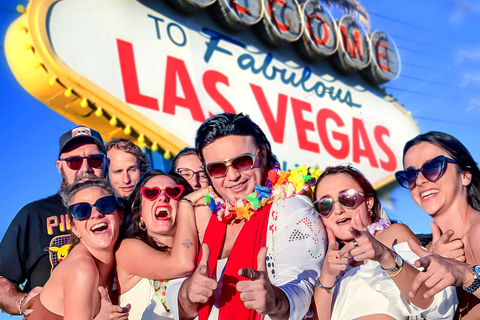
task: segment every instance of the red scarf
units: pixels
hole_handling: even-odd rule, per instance
[[[238,276],[238,269],[245,268],[257,269],[257,256],[260,249],[266,246],[266,236],[268,224],[268,220],[271,204],[269,204],[257,210],[250,220],[246,221],[239,234],[229,255],[227,263],[225,267],[223,278],[222,289],[219,308],[219,320],[235,319],[242,320],[261,320],[261,315],[252,310],[245,308],[243,301],[240,300],[240,293],[236,289],[237,282],[246,278]],[[224,242],[227,224],[219,221],[215,215],[212,215],[205,232],[203,242],[208,244],[210,251],[208,265],[210,278],[216,271],[216,266],[221,253],[221,249]],[[213,303],[213,297],[211,297],[208,303],[201,305],[199,311],[199,320],[207,320]],[[197,260],[201,261],[202,250]]]

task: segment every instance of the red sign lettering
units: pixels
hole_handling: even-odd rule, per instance
[[[349,53],[352,58],[356,58],[356,52],[358,52],[359,58],[361,61],[362,59],[362,47],[360,43],[360,33],[356,30],[353,31],[354,37],[353,45],[347,35],[347,31],[345,26],[344,25],[340,25],[341,32],[345,51],[348,51]]]
[[[374,154],[374,152],[370,142],[363,123],[361,119],[353,118],[352,125],[353,147],[352,145],[353,157],[353,161],[360,164],[360,157],[366,157],[369,161],[372,167],[378,168],[378,164]],[[363,150],[360,145],[362,141],[364,148]]]
[[[250,86],[257,102],[268,127],[274,141],[278,143],[283,143],[285,126],[287,105],[288,97],[283,94],[278,94],[277,113],[277,119],[276,121],[267,101],[263,91],[261,87],[250,83]]]
[[[205,119],[201,106],[192,82],[185,65],[184,61],[167,55],[164,96],[163,107],[163,112],[170,114],[175,115],[175,107],[178,106],[189,109],[194,120],[202,123]],[[177,96],[177,76],[185,97],[184,98]]]
[[[155,110],[159,110],[158,100],[154,98],[141,94],[140,91],[133,50],[133,45],[129,42],[117,39],[117,45],[122,77],[125,94],[125,101],[128,103]]]
[[[302,111],[307,111],[311,113],[312,111],[310,103],[305,102],[294,98],[291,98],[292,107],[296,128],[299,145],[300,148],[306,150],[317,153],[320,153],[319,146],[317,143],[312,142],[307,139],[306,131],[316,131],[313,122],[307,121],[303,118]]]
[[[347,134],[339,133],[341,132],[332,131],[332,135],[333,139],[341,142],[341,146],[339,149],[335,149],[331,143],[328,136],[326,123],[329,119],[333,120],[338,127],[343,127],[344,123],[342,119],[333,111],[329,109],[321,109],[317,115],[317,127],[319,132],[319,136],[322,143],[328,153],[334,157],[338,159],[344,159],[348,157],[349,151],[349,139]]]
[[[377,60],[378,64],[381,69],[386,71],[390,71],[389,67],[388,66],[388,62],[387,47],[384,43],[376,41],[375,40],[375,45],[378,59]],[[387,64],[383,64],[383,61],[387,61]]]
[[[385,170],[390,171],[394,171],[396,168],[397,164],[395,156],[393,152],[382,139],[382,137],[386,135],[388,138],[390,135],[389,130],[386,128],[382,126],[377,126],[374,130],[374,136],[376,141],[378,145],[384,152],[387,155],[388,161],[386,162],[381,159],[380,160],[380,166]]]
[[[203,84],[206,91],[209,95],[220,107],[224,112],[237,113],[234,108],[226,98],[217,90],[216,85],[218,83],[225,84],[228,88],[229,84],[228,77],[217,71],[209,70],[204,73],[202,78]],[[212,116],[211,112],[209,116]]]

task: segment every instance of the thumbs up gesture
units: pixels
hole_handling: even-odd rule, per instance
[[[240,293],[240,297],[247,309],[253,309],[260,314],[267,314],[272,315],[282,313],[286,307],[288,311],[288,300],[281,290],[272,285],[268,277],[266,263],[267,248],[265,247],[260,249],[257,258],[257,271],[249,268],[241,268],[238,272],[239,276],[246,277],[248,280],[238,282],[236,287]]]
[[[430,224],[432,231],[432,242],[429,248],[431,252],[438,254],[444,257],[449,258],[455,259],[462,262],[466,261],[463,242],[459,239],[453,239],[454,232],[452,229],[448,229],[443,235],[442,232],[435,222],[431,222]]]
[[[217,282],[213,279],[209,277],[208,261],[209,257],[209,248],[207,244],[202,244],[202,257],[200,262],[198,266],[193,275],[188,278],[184,283],[185,290],[188,300],[192,303],[206,303],[213,294],[213,292],[218,286]]]

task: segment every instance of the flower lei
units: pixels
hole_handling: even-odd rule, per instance
[[[375,222],[371,224],[368,226],[367,227],[368,230],[371,235],[374,236],[376,235],[377,231],[380,231],[390,226],[391,224],[391,223],[388,219],[382,218],[377,222]]]
[[[278,165],[269,170],[265,186],[256,185],[253,192],[244,198],[236,198],[234,203],[224,200],[217,195],[211,186],[207,188],[207,193],[204,194],[205,200],[205,205],[208,205],[213,214],[216,214],[219,221],[228,222],[232,219],[244,219],[248,220],[262,207],[278,200],[292,197],[295,194],[302,194],[311,196],[316,182],[322,171],[316,166],[313,168],[305,166],[300,166],[289,171],[281,171]]]

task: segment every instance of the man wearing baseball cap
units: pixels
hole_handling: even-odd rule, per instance
[[[49,278],[52,271],[68,253],[69,230],[70,226],[66,218],[66,210],[62,203],[60,193],[63,188],[79,181],[102,178],[106,177],[108,167],[104,142],[99,132],[85,126],[78,126],[62,134],[59,141],[59,155],[56,164],[62,178],[60,191],[54,195],[28,204],[21,209],[10,224],[0,244],[0,309],[9,314],[28,316],[30,310],[26,311],[24,307],[31,298],[40,292],[41,288]]]

